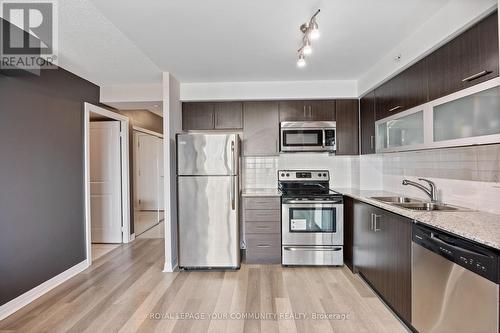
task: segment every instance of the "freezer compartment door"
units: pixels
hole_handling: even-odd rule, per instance
[[[235,268],[240,266],[238,208],[238,186],[237,177],[231,176],[199,176],[197,177],[178,177],[178,192],[179,254],[180,266],[185,268],[222,267],[230,267]]]
[[[177,134],[177,154],[178,168],[177,172],[179,176],[190,175],[238,175],[239,138],[237,134],[215,134],[193,133]]]

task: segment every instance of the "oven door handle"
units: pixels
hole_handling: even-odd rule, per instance
[[[342,204],[342,200],[330,201],[322,201],[304,200],[288,200],[290,201],[285,201],[284,204]]]
[[[342,247],[290,247],[286,246],[285,245],[284,250],[291,251],[341,251],[342,249]]]

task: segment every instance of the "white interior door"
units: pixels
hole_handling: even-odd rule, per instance
[[[137,182],[136,180],[137,190],[137,203],[140,210],[145,211],[155,211],[159,209],[160,183],[159,146],[160,139],[152,135],[137,133],[137,155],[136,164],[137,168],[136,172]]]
[[[120,121],[107,121],[105,122],[91,122],[89,127],[90,151],[90,196],[91,218],[91,241],[94,243],[122,243],[121,184],[121,158],[120,125]]]

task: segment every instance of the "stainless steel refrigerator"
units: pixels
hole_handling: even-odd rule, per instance
[[[203,133],[186,133],[177,135],[177,168],[178,204],[179,260],[179,266],[183,268],[238,268],[240,264],[239,239],[239,135],[232,133],[228,134],[224,133],[211,134]]]

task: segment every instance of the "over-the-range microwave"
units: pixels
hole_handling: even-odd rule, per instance
[[[336,121],[302,121],[300,122],[280,122],[280,132],[281,136],[280,141],[280,152],[335,152],[336,150]]]

